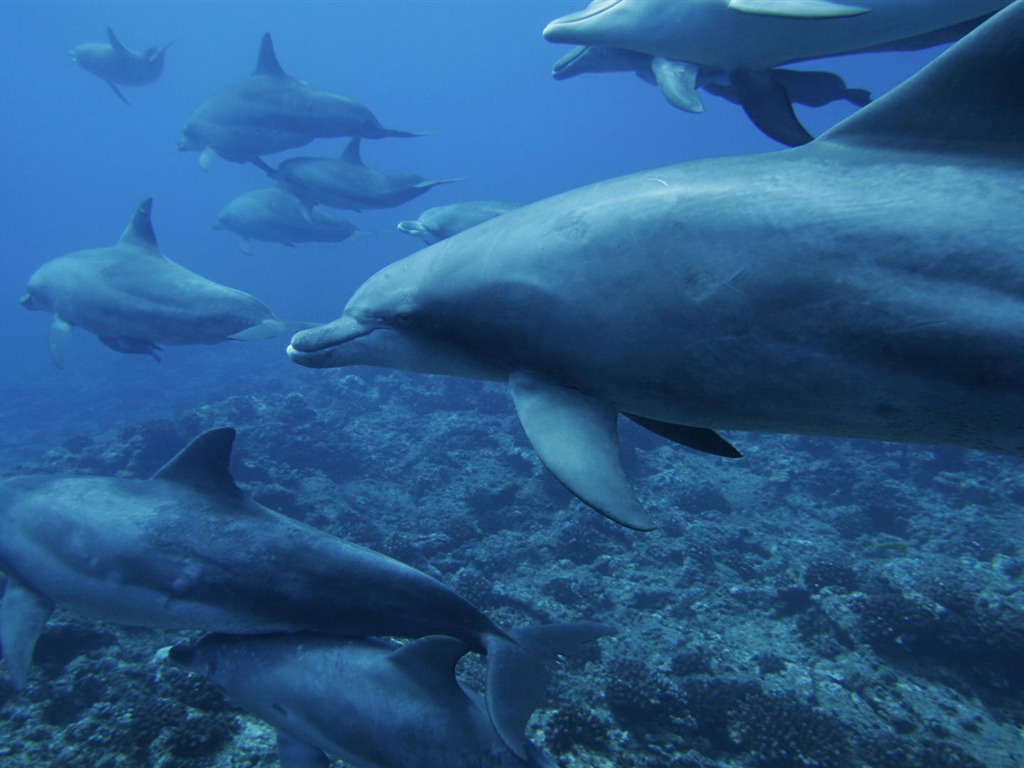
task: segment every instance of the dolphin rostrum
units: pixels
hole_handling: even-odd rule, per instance
[[[58,367],[63,367],[66,344],[72,327],[80,327],[95,334],[105,345],[118,352],[150,355],[158,360],[159,345],[215,344],[228,340],[258,340],[293,332],[309,324],[284,322],[275,317],[265,305],[250,294],[208,280],[174,262],[160,252],[151,223],[152,198],[141,202],[118,242],[112,246],[68,253],[44,264],[31,277],[21,303],[28,309],[54,313],[49,336],[51,357]]]
[[[133,51],[125,47],[117,38],[112,29],[107,27],[108,44],[88,43],[76,46],[69,54],[84,69],[105,81],[117,96],[125,103],[129,104],[117,85],[138,86],[149,84],[159,79],[163,71],[165,50],[175,41],[173,40],[159,47],[151,47],[142,52]]]
[[[192,645],[173,645],[166,654],[171,662],[208,678],[239,706],[276,728],[281,768],[327,767],[326,754],[359,768],[554,768],[554,762],[526,741],[525,759],[511,752],[495,731],[478,696],[462,686],[455,676],[455,664],[467,649],[452,637],[430,636],[399,646],[378,641],[301,633],[250,637],[208,634]]]
[[[282,162],[277,169],[269,172],[270,176],[290,189],[303,200],[338,208],[358,210],[396,207],[421,195],[438,185],[455,182],[459,179],[431,180],[413,174],[387,175],[366,167],[361,156],[361,137],[352,137],[340,158],[294,157]]]
[[[55,605],[95,619],[131,625],[250,634],[303,631],[362,636],[418,637],[442,633],[461,640],[469,650],[488,653],[487,704],[494,726],[512,750],[524,755],[523,729],[547,682],[550,662],[580,643],[612,632],[598,624],[545,625],[507,633],[439,581],[400,562],[295,521],[254,502],[236,486],[228,468],[235,431],[224,427],[201,434],[147,481],[112,477],[21,476],[0,480],[0,570],[9,577],[0,612],[0,637],[7,666],[17,687],[25,686],[35,643]]]
[[[652,524],[625,477],[618,455],[616,417],[620,413],[667,437],[725,455],[712,428],[849,437],[963,446],[1024,456],[1024,429],[1015,416],[1024,411],[1024,116],[1024,0],[997,14],[906,82],[804,147],[764,154],[694,161],[607,180],[517,209],[387,266],[356,290],[338,321],[296,334],[288,351],[294,362],[314,368],[362,364],[507,381],[524,428],[543,462],[584,502],[624,525],[645,530]]]
[[[233,162],[251,162],[267,170],[260,156],[303,146],[316,139],[343,136],[360,136],[366,138],[413,137],[417,134],[385,128],[367,107],[353,100],[317,89],[288,75],[277,61],[270,33],[263,36],[255,70],[247,79],[219,90],[195,110],[183,127],[178,149],[182,151],[201,151],[200,164],[205,170],[216,155]]]
[[[425,211],[415,220],[401,221],[397,226],[398,231],[420,238],[428,245],[438,242],[519,207],[521,204],[501,201],[469,201],[430,208]]]
[[[239,246],[244,253],[252,254],[250,238],[293,246],[298,243],[313,242],[341,242],[366,234],[350,222],[305,203],[288,190],[278,185],[273,187],[247,192],[231,200],[221,211],[213,228],[234,231],[239,237]]]
[[[655,77],[672,103],[691,112],[700,102],[695,83],[698,73],[717,75],[726,81],[752,122],[773,139],[793,147],[812,140],[793,112],[791,97],[771,71],[783,64],[871,50],[910,50],[952,40],[977,21],[1009,4],[1010,0],[921,0],[912,3],[895,0],[699,0],[595,0],[583,10],[549,22],[543,34],[550,41],[625,49],[654,56]]]

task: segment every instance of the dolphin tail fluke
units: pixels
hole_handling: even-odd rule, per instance
[[[785,145],[792,147],[803,145],[813,140],[813,136],[801,125],[794,112],[792,102],[784,87],[773,78],[770,71],[737,70],[729,74],[741,106],[753,123],[767,136]]]
[[[118,88],[116,84],[109,80],[105,81],[118,98],[124,103],[129,106],[131,106],[130,102],[127,99]]]
[[[573,654],[580,645],[614,633],[615,629],[598,623],[585,622],[573,624],[544,625],[515,630],[506,637],[493,635],[485,639],[488,659],[485,699],[488,713],[495,729],[506,745],[522,759],[528,759],[525,732],[527,722],[542,699],[551,676],[552,669],[560,657]]]
[[[48,599],[17,581],[13,577],[9,577],[0,606],[0,643],[3,649],[3,656],[16,689],[21,690],[25,688],[35,646],[54,607]]]
[[[149,60],[154,61],[162,57],[168,48],[180,37],[176,36],[163,45],[149,51],[147,52]]]

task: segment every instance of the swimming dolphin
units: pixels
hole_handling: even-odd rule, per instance
[[[357,290],[338,321],[294,336],[288,351],[294,362],[314,368],[362,364],[507,381],[522,424],[541,459],[578,498],[623,525],[646,530],[652,523],[627,482],[618,457],[616,415],[622,413],[663,434],[679,428],[747,430],[955,445],[1024,456],[1024,431],[1015,415],[1024,410],[1024,215],[1024,2],[1018,2],[981,26],[912,78],[804,147],[765,154],[694,161],[604,181],[520,208],[411,255],[381,270]]]
[[[342,242],[363,233],[355,224],[306,204],[289,191],[279,186],[275,186],[245,193],[231,200],[221,211],[214,228],[232,231],[239,235],[239,246],[245,254],[252,254],[250,239],[275,242],[291,246],[306,242]]]
[[[292,332],[309,324],[284,322],[275,317],[265,305],[250,294],[208,280],[174,262],[160,252],[151,223],[152,198],[141,202],[118,242],[112,246],[69,253],[45,263],[31,277],[21,303],[28,309],[54,313],[49,338],[52,360],[61,368],[71,327],[80,327],[95,334],[103,344],[118,352],[150,355],[159,361],[160,345],[214,344],[229,340],[259,340]]]
[[[708,0],[594,0],[585,10],[553,20],[544,30],[544,37],[551,41],[626,49],[652,55],[656,64],[669,61],[676,69],[674,78],[665,78],[684,94],[687,89],[678,69],[688,73],[691,85],[701,69],[722,74],[735,90],[738,101],[755,124],[773,139],[794,147],[812,139],[796,118],[785,90],[770,74],[772,69],[789,63],[870,50],[916,49],[927,42],[949,40],[947,32],[962,33],[967,25],[1006,6],[1011,0],[924,0],[916,3],[897,0]],[[699,102],[693,86],[689,87],[689,96]],[[679,101],[687,103],[688,99],[680,94]]]
[[[389,557],[355,545],[271,511],[248,498],[235,484],[228,468],[235,430],[225,428],[204,432],[147,481],[110,477],[22,476],[0,481],[0,569],[9,579],[0,611],[0,636],[6,664],[17,687],[25,686],[35,643],[55,605],[91,618],[130,625],[252,634],[305,630],[359,636],[417,637],[441,633],[460,639],[469,650],[488,653],[487,702],[495,727],[513,750],[523,755],[522,731],[547,682],[551,660],[582,642],[608,634],[612,630],[597,624],[548,625],[506,633],[468,602],[431,577]]]
[[[426,210],[415,220],[401,221],[397,226],[399,231],[419,238],[429,245],[444,239],[517,208],[520,204],[501,201],[473,201],[434,207]]]
[[[578,46],[553,64],[553,76],[557,81],[588,73],[613,72],[632,72],[645,82],[658,86],[666,100],[676,108],[695,113],[703,112],[705,106],[696,91],[700,88],[739,105],[740,98],[726,74],[684,62],[678,62],[633,51],[595,46]],[[863,89],[850,89],[839,75],[824,71],[811,71],[776,68],[768,72],[773,82],[782,87],[791,104],[802,104],[816,107],[842,100],[864,107],[871,99],[869,92]]]
[[[175,41],[173,40],[159,47],[151,47],[142,52],[131,51],[119,41],[111,28],[107,27],[108,44],[92,43],[77,45],[70,53],[71,57],[84,69],[105,81],[119,98],[125,103],[130,104],[119,89],[117,85],[139,86],[151,83],[159,79],[163,72],[165,51]]]
[[[526,742],[525,759],[511,752],[495,731],[478,696],[458,683],[454,666],[467,649],[458,639],[441,636],[424,637],[401,646],[369,640],[300,634],[249,637],[206,635],[193,645],[173,645],[165,655],[172,662],[212,680],[235,704],[273,726],[277,731],[281,768],[327,768],[327,754],[357,768],[554,768],[554,763],[535,747]]]
[[[267,170],[260,156],[303,146],[315,139],[343,136],[360,136],[365,138],[414,137],[418,134],[384,128],[367,107],[351,99],[316,89],[284,72],[276,57],[270,33],[263,36],[256,66],[250,77],[220,90],[198,107],[185,124],[177,146],[180,151],[201,151],[200,164],[206,170],[216,154],[232,162],[252,162]]]
[[[361,137],[352,137],[340,158],[294,157],[283,161],[277,169],[269,172],[270,176],[290,189],[303,200],[338,208],[358,210],[396,207],[421,195],[438,185],[455,182],[459,179],[429,180],[417,175],[387,175],[368,168],[361,158]]]

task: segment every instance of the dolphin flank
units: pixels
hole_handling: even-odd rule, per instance
[[[1024,456],[1024,431],[1014,415],[1024,410],[1024,259],[1024,2],[1016,2],[965,37],[915,76],[806,146],[774,153],[689,162],[604,181],[517,209],[387,266],[360,287],[335,323],[296,334],[288,351],[294,362],[315,368],[360,364],[507,381],[522,425],[544,463],[584,502],[624,525],[645,530],[653,524],[627,481],[618,456],[617,417],[620,413],[669,438],[718,455],[737,455],[712,429],[727,429],[852,437],[961,446]]]

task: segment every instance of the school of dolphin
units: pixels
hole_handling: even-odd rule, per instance
[[[711,159],[642,171],[525,205],[492,200],[442,206],[398,226],[428,246],[374,274],[351,298],[338,321],[315,327],[279,320],[256,298],[193,274],[160,253],[145,199],[115,245],[67,254],[45,264],[30,278],[23,305],[53,314],[49,349],[60,366],[71,327],[87,329],[114,351],[157,356],[161,345],[213,343],[294,333],[287,355],[297,364],[317,368],[366,365],[507,382],[523,428],[545,466],[580,500],[621,525],[644,531],[655,526],[620,464],[617,431],[619,415],[683,446],[721,457],[740,457],[718,429],[855,437],[968,447],[1024,456],[1024,215],[1024,2],[769,0],[596,0],[583,11],[549,23],[544,37],[581,46],[556,64],[555,78],[600,71],[635,71],[681,108],[700,112],[699,89],[738,101],[761,130],[793,148],[754,156]],[[21,475],[0,482],[0,568],[7,577],[0,622],[4,662],[18,689],[29,684],[33,649],[55,607],[129,625],[208,631],[200,641],[165,650],[165,658],[211,679],[242,707],[275,727],[283,768],[324,767],[332,755],[360,768],[553,766],[524,733],[559,657],[614,631],[594,622],[503,630],[443,584],[416,570],[257,505],[237,487],[228,470],[234,431],[225,427],[198,436],[149,480]],[[298,81],[284,72],[266,35],[252,76],[213,95],[186,121],[178,148],[262,168],[277,184],[230,202],[217,223],[243,237],[290,243],[345,240],[358,230],[314,205],[355,209],[395,206],[447,181],[379,174],[361,163],[360,140],[415,135],[383,127],[365,106]],[[966,36],[907,82],[874,101],[830,73],[789,70],[782,65],[844,53],[917,48]],[[108,29],[109,44],[76,47],[75,60],[111,85],[140,85],[160,77],[166,46],[133,54]],[[792,103],[821,104],[841,98],[866,106],[813,141],[793,115]],[[263,156],[339,135],[351,138],[339,158],[298,157],[270,167]],[[483,697],[461,686],[453,668],[470,651],[487,657]]]

